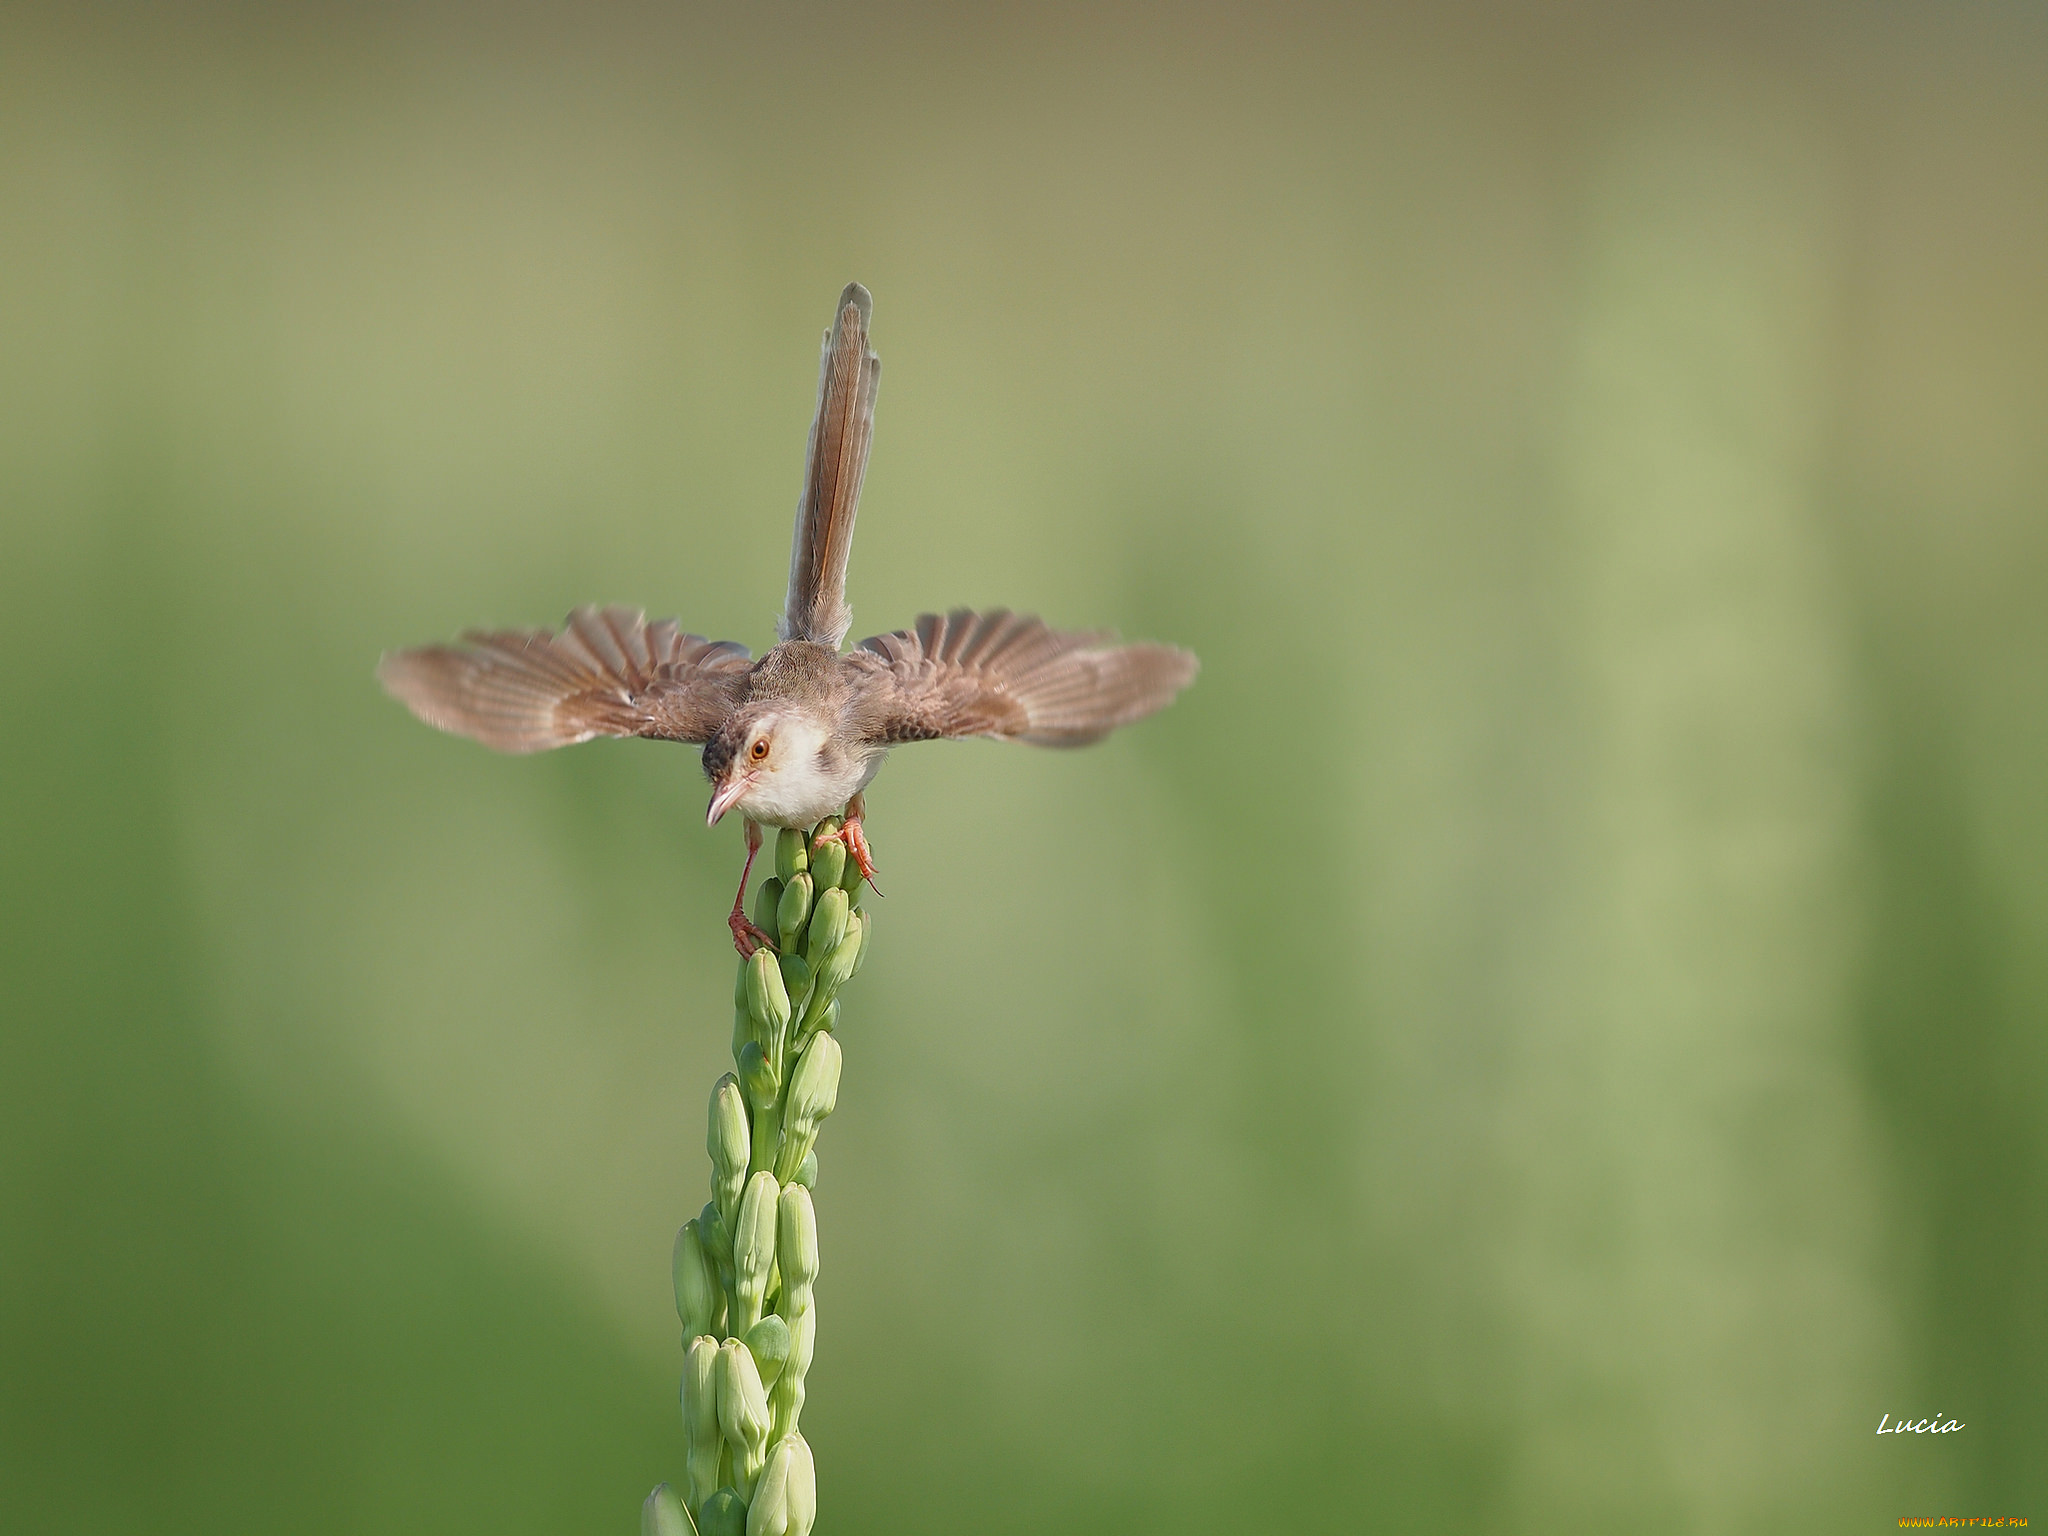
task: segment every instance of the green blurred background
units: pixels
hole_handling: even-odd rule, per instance
[[[0,903],[0,1528],[10,1531],[586,1532],[632,1530],[645,1490],[682,1469],[669,1238],[704,1198],[703,1102],[727,1046],[736,825],[706,833],[695,753],[639,741],[511,760],[418,727],[373,684],[380,649],[622,601],[758,646],[771,638],[822,330],[845,280],[871,285],[885,379],[851,582],[858,636],[952,603],[1006,604],[1194,647],[1206,669],[1173,711],[1084,755],[970,744],[901,751],[870,797],[886,897],[875,957],[847,998],[845,1091],[822,1144],[823,1324],[808,1413],[827,1532],[1861,1531],[1916,1513],[2048,1517],[2048,809],[2048,29],[2038,6],[1534,9],[1505,4],[1375,11],[148,7],[0,13]],[[1882,1413],[1964,1420],[1947,1438],[1873,1436]]]

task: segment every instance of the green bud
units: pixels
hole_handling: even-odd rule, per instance
[[[752,1155],[749,1166],[749,1176],[772,1168],[781,1140],[781,1106],[779,1100],[770,1099],[757,1107],[753,1119],[752,1142]]]
[[[803,1006],[812,982],[812,975],[809,965],[802,955],[788,952],[779,958],[779,968],[791,1005],[792,1017]]]
[[[754,1358],[765,1389],[772,1389],[788,1360],[792,1345],[791,1331],[782,1316],[771,1313],[762,1318],[745,1336],[745,1342]]]
[[[713,1193],[719,1210],[729,1229],[748,1170],[751,1140],[745,1098],[733,1073],[720,1076],[711,1097],[707,1148],[713,1167]]]
[[[690,1520],[680,1498],[666,1482],[653,1489],[643,1505],[641,1530],[643,1536],[696,1536],[694,1524]]]
[[[700,1244],[706,1257],[716,1268],[730,1269],[732,1258],[729,1229],[714,1201],[705,1206],[696,1219]]]
[[[773,1034],[787,1029],[791,1013],[789,997],[774,953],[758,948],[748,962],[748,1004],[758,1026]]]
[[[749,1505],[746,1536],[788,1536],[787,1486],[791,1455],[786,1443],[776,1442],[768,1452]]]
[[[749,1040],[740,1054],[738,1077],[746,1096],[757,1114],[764,1108],[773,1106],[779,1098],[780,1082],[774,1067],[758,1042]]]
[[[805,951],[806,960],[814,973],[845,935],[850,907],[846,892],[833,886],[817,898],[809,925]]]
[[[793,1182],[807,1189],[815,1191],[818,1177],[818,1161],[815,1148],[805,1156],[794,1177]]]
[[[776,1256],[780,1185],[773,1174],[764,1170],[754,1174],[747,1184],[734,1229],[735,1292],[740,1310],[730,1321],[733,1334],[743,1337],[761,1318],[771,1268]]]
[[[812,1288],[818,1274],[819,1258],[815,1210],[809,1190],[798,1182],[782,1190],[779,1198],[777,1251],[783,1283],[783,1305],[787,1316],[796,1317],[809,1309],[812,1299]]]
[[[826,1010],[851,974],[859,957],[861,938],[858,932],[849,931],[832,950],[816,973],[802,1023],[800,1033],[807,1033],[817,1028]]]
[[[817,1306],[814,1298],[813,1304],[790,1322],[791,1346],[789,1357],[770,1397],[773,1439],[781,1439],[796,1430],[806,1396],[805,1382],[814,1351],[817,1321]]]
[[[783,1114],[782,1143],[776,1157],[777,1179],[787,1184],[814,1146],[820,1124],[835,1108],[842,1056],[837,1040],[829,1033],[817,1033],[810,1039],[792,1072]]]
[[[813,876],[815,891],[820,892],[840,885],[847,860],[843,838],[827,842],[821,839],[838,830],[840,823],[835,819],[830,818],[819,824],[810,846],[810,869]]]
[[[806,838],[800,830],[786,827],[779,832],[776,847],[776,873],[786,887],[795,874],[808,870],[809,858]]]
[[[731,1456],[735,1487],[743,1501],[751,1499],[766,1453],[770,1418],[765,1394],[751,1353],[740,1339],[734,1338],[719,1346],[717,1380],[718,1419]]]
[[[770,877],[758,886],[751,911],[752,919],[756,927],[772,935],[776,930],[776,917],[783,888],[781,880]]]
[[[852,920],[859,922],[861,944],[855,960],[852,974],[857,975],[863,965],[873,927],[873,914],[865,911],[853,914]]]
[[[804,1050],[814,1033],[835,1031],[841,1014],[840,1001],[835,998],[827,1003],[816,1019],[801,1029],[795,1038],[794,1051],[798,1056]]]
[[[780,1077],[767,1053],[758,1042],[749,1041],[741,1052],[740,1071],[742,1086],[753,1106],[749,1175],[771,1166],[780,1141]]]
[[[811,1449],[801,1435],[792,1432],[787,1438],[792,1454],[787,1486],[788,1529],[787,1536],[808,1536],[814,1526],[817,1507],[815,1465]]]
[[[778,929],[781,949],[786,953],[798,948],[796,941],[800,937],[811,909],[813,889],[812,876],[807,872],[801,872],[786,882],[778,908]]]
[[[691,1505],[701,1508],[721,1481],[720,1466],[723,1441],[717,1410],[718,1341],[708,1335],[693,1339],[686,1354],[681,1393],[687,1448],[687,1467]]]
[[[704,1252],[699,1235],[699,1223],[694,1218],[679,1229],[672,1253],[672,1276],[675,1301],[686,1339],[715,1332],[722,1320],[723,1296],[712,1262]]]
[[[777,1440],[768,1453],[747,1518],[746,1536],[807,1536],[815,1520],[815,1468],[807,1445],[796,1435]]]
[[[698,1517],[699,1536],[746,1536],[747,1506],[732,1487],[720,1487],[700,1509]]]
[[[756,1038],[756,1031],[751,1011],[743,1004],[735,1009],[734,1023],[731,1044],[732,1055],[736,1064],[747,1043]]]

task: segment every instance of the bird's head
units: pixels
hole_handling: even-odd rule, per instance
[[[726,812],[736,807],[756,820],[774,821],[786,808],[803,806],[815,799],[814,782],[820,774],[820,751],[829,737],[829,727],[801,710],[775,704],[737,710],[703,748],[703,768],[714,789],[707,811],[707,825],[716,824]]]

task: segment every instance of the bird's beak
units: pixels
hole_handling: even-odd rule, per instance
[[[707,826],[715,826],[725,813],[742,797],[755,781],[756,775],[750,772],[743,772],[732,776],[716,789],[709,803],[706,821]]]

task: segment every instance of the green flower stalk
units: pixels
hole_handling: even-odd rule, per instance
[[[724,1482],[724,1446],[717,1410],[717,1377],[718,1341],[707,1334],[688,1342],[681,1395],[687,1442],[687,1464],[690,1507],[698,1510]]]
[[[642,1536],[789,1536],[808,1536],[816,1516],[815,1463],[798,1428],[816,1336],[819,1247],[815,1203],[820,1129],[836,1105],[842,1063],[838,992],[861,967],[873,926],[860,904],[862,877],[841,843],[819,841],[839,829],[829,818],[809,835],[786,829],[776,841],[775,875],[761,883],[752,908],[758,927],[777,936],[776,950],[760,949],[740,965],[734,991],[733,1070],[721,1076],[711,1092],[706,1140],[712,1199],[676,1234],[671,1276],[686,1356],[680,1396],[687,1455],[685,1487],[659,1486],[643,1506]]]

